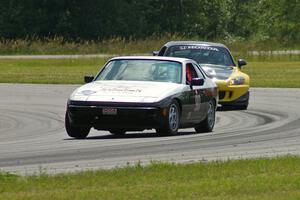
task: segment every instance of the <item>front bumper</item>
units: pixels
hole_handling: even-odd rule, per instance
[[[222,102],[218,102],[222,105],[235,106],[237,106],[248,105],[249,101],[250,92],[248,90],[246,93],[237,99],[233,101]]]
[[[249,89],[249,85],[230,85],[225,81],[216,81],[217,86],[218,84],[219,96],[219,102],[220,104],[224,103],[228,103],[237,101],[243,101],[244,98],[242,97],[244,96],[248,93]],[[240,99],[242,100],[239,100]]]
[[[93,127],[99,130],[108,130],[118,128],[129,130],[139,130],[155,128],[162,126],[163,118],[163,113],[164,108],[155,107],[139,105],[138,106],[126,105],[81,105],[76,102],[76,105],[68,104],[67,111],[70,122],[73,126],[78,126]],[[101,111],[105,108],[113,108],[117,109],[117,114],[113,115],[106,115]]]

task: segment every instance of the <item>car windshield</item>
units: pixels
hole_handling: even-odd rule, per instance
[[[229,53],[225,48],[221,47],[210,46],[202,45],[176,45],[169,47],[166,51],[165,56],[178,57],[180,57],[192,59],[196,61],[197,63],[202,64],[209,64],[218,65],[229,66],[233,66],[235,65]]]
[[[110,61],[97,77],[96,80],[116,80],[139,81],[149,81],[164,82],[181,83],[182,71],[182,67],[181,63],[173,61],[151,60],[143,60],[139,59],[135,60],[131,59],[121,59],[119,60],[114,60]]]

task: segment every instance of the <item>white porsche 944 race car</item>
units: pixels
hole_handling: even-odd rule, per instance
[[[126,131],[141,131],[145,129],[156,129],[156,132],[162,135],[176,135],[179,128],[187,128],[191,127],[195,128],[196,132],[212,132],[215,122],[215,114],[218,97],[217,86],[193,60],[184,58],[160,57],[132,56],[130,57],[117,57],[109,60],[95,77],[89,76],[85,76],[85,84],[74,91],[69,98],[65,118],[65,127],[69,136],[80,139],[87,137],[91,128],[110,131],[112,134],[119,135],[125,134]]]

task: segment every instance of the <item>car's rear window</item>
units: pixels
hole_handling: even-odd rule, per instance
[[[95,80],[117,80],[140,81],[149,81],[164,82],[181,83],[182,71],[182,67],[181,63],[173,61],[153,60],[144,60],[136,59],[138,60],[128,59],[113,60],[108,63]]]

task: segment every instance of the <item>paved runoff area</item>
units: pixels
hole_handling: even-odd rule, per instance
[[[187,162],[234,159],[285,155],[289,154],[300,155],[300,89],[279,89],[251,88],[251,96],[249,109],[245,111],[217,111],[217,122],[213,133],[195,134],[193,129],[181,129],[179,136],[165,137],[156,136],[154,129],[142,132],[130,132],[124,137],[111,136],[109,132],[92,130],[87,139],[77,140],[68,137],[64,128],[64,115],[68,97],[78,85],[47,85],[13,84],[0,84],[0,171],[6,171],[24,175],[44,173],[52,174],[66,172],[74,172],[84,170],[103,169],[133,165],[137,163],[146,164],[152,161]]]

